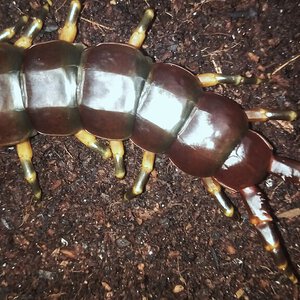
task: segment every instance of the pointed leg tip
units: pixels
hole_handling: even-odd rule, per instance
[[[34,192],[34,196],[35,200],[39,201],[40,199],[41,201],[42,194],[41,190],[36,191]]]
[[[115,177],[119,179],[120,179],[124,178],[126,171],[125,173],[125,169],[123,159],[122,157],[116,156],[115,159]]]
[[[257,76],[256,80],[256,84],[260,84],[264,82],[265,80],[261,78],[258,78]]]
[[[225,216],[231,218],[235,221],[239,221],[241,220],[241,216],[239,212],[238,212],[233,206],[228,209],[223,211],[223,212]]]
[[[42,192],[39,183],[37,179],[37,175],[35,171],[33,172],[32,172],[31,176],[26,177],[26,179],[29,183],[32,189],[32,191],[34,195],[35,200],[40,200],[42,195]]]
[[[145,11],[145,15],[146,14],[148,18],[153,19],[155,14],[154,9],[150,8],[149,8]]]
[[[298,284],[298,279],[296,275],[294,274],[293,274],[289,276],[289,278],[293,284]]]
[[[298,113],[295,111],[291,111],[290,114],[290,121],[293,121],[297,119],[298,117]]]
[[[234,217],[235,213],[235,209],[232,207],[229,209],[224,211],[225,216],[228,217]]]
[[[115,173],[115,177],[119,179],[123,179],[125,176],[125,171],[120,171]]]

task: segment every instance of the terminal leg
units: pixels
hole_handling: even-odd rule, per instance
[[[264,247],[266,251],[271,253],[278,268],[280,270],[285,273],[295,285],[298,281],[297,277],[291,264],[283,249],[283,247],[280,243],[278,234],[270,214],[270,210],[266,199],[257,187],[253,186],[245,188],[240,191],[243,197],[249,213],[250,219],[251,224],[255,226],[256,230],[260,233],[265,245]]]

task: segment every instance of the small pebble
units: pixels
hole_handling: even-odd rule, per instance
[[[116,243],[119,248],[124,248],[130,246],[131,244],[127,239],[123,238],[120,238],[116,240]]]
[[[143,264],[145,263],[139,263],[137,267],[139,268],[137,269],[141,272],[144,272],[145,265]]]
[[[176,293],[174,294],[182,292],[184,289],[185,288],[181,285],[176,285],[173,290],[173,293]]]
[[[236,254],[236,249],[233,247],[235,246],[229,245],[226,246],[226,251],[229,255],[233,255]]]
[[[60,249],[60,252],[65,256],[72,259],[76,259],[77,256],[75,252],[67,249]]]
[[[110,286],[107,282],[103,281],[101,283],[104,289],[109,292],[110,290],[111,292],[111,287]]]

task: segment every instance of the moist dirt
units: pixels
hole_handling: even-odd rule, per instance
[[[14,147],[0,149],[0,299],[299,299],[298,285],[293,286],[285,276],[279,272],[268,253],[264,252],[259,236],[251,225],[239,194],[226,191],[241,213],[241,222],[236,222],[223,216],[212,198],[204,189],[200,181],[176,169],[165,155],[158,155],[155,166],[144,194],[128,203],[123,200],[123,194],[131,186],[140,166],[142,151],[129,141],[125,143],[127,177],[122,180],[115,179],[112,160],[105,161],[82,145],[73,137],[55,137],[36,135],[32,140],[35,166],[43,192],[43,199],[36,204],[24,179]],[[159,62],[171,62],[185,67],[194,73],[217,72],[258,76],[269,80],[258,86],[219,86],[210,90],[230,97],[246,108],[262,107],[274,109],[299,109],[299,96],[296,92],[299,85],[299,60],[289,61],[299,53],[299,25],[300,13],[298,1],[217,1],[166,1],[106,1],[86,0],[83,4],[76,41],[91,46],[103,42],[126,42],[148,5],[155,8],[156,16],[143,47],[145,53]],[[275,220],[295,268],[299,270],[300,258],[300,242],[299,214],[293,215],[300,204],[299,188],[271,175],[260,186],[268,197]],[[299,120],[292,123],[276,121],[250,125],[273,145],[278,154],[300,160],[299,141],[300,124]],[[0,1],[0,30],[14,24],[22,13],[34,15],[41,2],[35,1]],[[69,1],[54,1],[43,30],[34,43],[55,39],[67,13]]]

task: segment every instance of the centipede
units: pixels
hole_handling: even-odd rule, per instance
[[[264,137],[250,128],[249,123],[277,120],[292,122],[299,118],[296,110],[278,110],[263,108],[243,109],[237,102],[225,96],[207,90],[206,88],[222,85],[261,84],[260,78],[216,73],[204,73],[196,74],[181,66],[172,63],[156,62],[142,51],[142,46],[155,15],[154,9],[147,7],[140,22],[129,38],[127,43],[107,42],[88,47],[75,41],[82,3],[78,0],[72,0],[65,23],[59,31],[58,39],[34,44],[33,40],[39,33],[53,2],[47,0],[39,10],[38,14],[26,28],[28,17],[23,15],[15,25],[0,32],[0,147],[15,147],[26,180],[31,187],[34,198],[38,201],[42,198],[42,193],[32,161],[33,155],[30,139],[37,134],[56,136],[72,136],[105,159],[113,159],[116,179],[125,177],[124,150],[123,142],[129,140],[143,151],[141,168],[132,186],[124,195],[124,201],[131,201],[143,193],[154,167],[156,154],[165,154],[177,168],[187,174],[199,179],[225,216],[234,219],[239,219],[238,211],[224,190],[240,193],[251,223],[262,238],[265,250],[271,254],[277,266],[295,285],[298,281],[298,274],[289,258],[278,234],[268,202],[268,198],[259,186],[270,173],[299,186],[300,180],[300,161],[274,154],[273,147]],[[13,44],[9,40],[20,31],[21,35]]]

